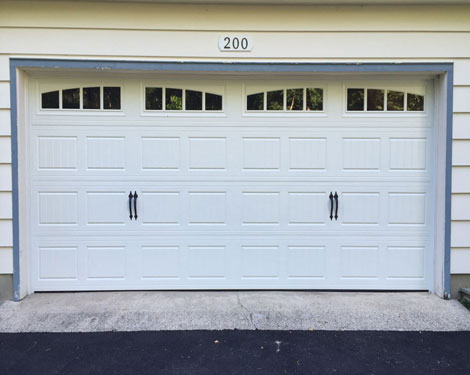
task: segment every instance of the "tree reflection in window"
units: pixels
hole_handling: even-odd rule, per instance
[[[415,94],[408,93],[407,96],[407,110],[410,111],[424,111],[424,96]]]
[[[182,89],[168,88],[166,90],[166,104],[165,109],[168,110],[182,110],[183,108],[183,91]]]
[[[322,111],[323,109],[323,89],[319,88],[307,88],[306,91],[306,110],[309,111]]]
[[[404,111],[404,96],[405,98],[404,92],[389,90],[388,89],[387,96],[387,111]]]
[[[247,96],[247,110],[252,111],[260,111],[264,110],[264,93],[255,93],[257,94],[252,94]]]
[[[347,110],[350,111],[364,111],[364,89],[356,88],[348,88],[347,93]]]
[[[302,111],[303,109],[304,95],[304,91],[301,87],[300,89],[287,89],[287,96],[286,109],[289,111]]]
[[[268,91],[267,94],[267,110],[273,111],[277,111],[285,109],[284,108],[284,91],[282,90],[279,90],[275,91]]]

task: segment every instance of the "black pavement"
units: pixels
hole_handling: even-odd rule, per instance
[[[104,374],[135,375],[198,374],[286,374],[383,375],[453,374],[464,375],[470,374],[470,332],[383,332],[361,331],[347,332],[325,331],[180,331],[146,332],[64,333],[48,333],[0,334],[0,375],[37,375],[60,374],[75,375],[82,374],[93,375]]]

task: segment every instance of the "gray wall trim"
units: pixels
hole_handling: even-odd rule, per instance
[[[452,151],[453,129],[453,85],[454,83],[453,64],[447,72],[447,83],[446,96],[447,100],[446,107],[446,169],[445,208],[445,232],[444,273],[444,297],[449,298],[451,293],[450,277],[451,257],[451,209],[452,187]]]
[[[325,73],[329,72],[348,73],[378,73],[397,72],[446,74],[447,79],[446,132],[446,179],[445,202],[445,231],[444,290],[445,296],[450,295],[451,214],[452,176],[452,127],[453,105],[453,63],[275,63],[215,62],[170,62],[89,60],[29,59],[10,58],[10,65],[11,129],[12,145],[13,236],[14,299],[19,301],[20,295],[19,218],[18,177],[17,91],[17,69],[37,68],[80,69],[88,69],[108,71],[113,70],[171,71],[215,72],[223,72],[306,73]]]
[[[12,60],[10,60],[10,103],[11,125],[11,152],[12,174],[12,204],[13,226],[13,297],[14,301],[20,301],[20,263],[19,240],[19,197],[18,174],[18,142],[17,111],[18,107],[17,102],[17,74],[16,67]]]

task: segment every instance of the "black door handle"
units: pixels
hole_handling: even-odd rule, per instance
[[[330,220],[334,219],[333,218],[333,195],[331,191],[329,196],[330,204]]]
[[[136,190],[134,193],[134,218],[136,221],[138,217],[137,212],[137,200],[138,196]]]
[[[132,201],[133,195],[131,191],[130,191],[128,196],[129,200],[128,199],[129,209],[129,217],[131,221],[133,217],[132,212]]]
[[[338,212],[339,202],[339,198],[337,192],[335,192],[334,196],[335,204],[336,202],[335,213],[335,220],[339,219],[338,218]]]

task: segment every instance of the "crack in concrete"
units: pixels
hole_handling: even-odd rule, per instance
[[[244,309],[249,315],[249,319],[253,329],[257,330],[258,329],[254,322],[253,316],[253,312],[250,311],[241,301],[241,299],[239,293],[236,293],[237,297],[238,303],[242,309]]]

